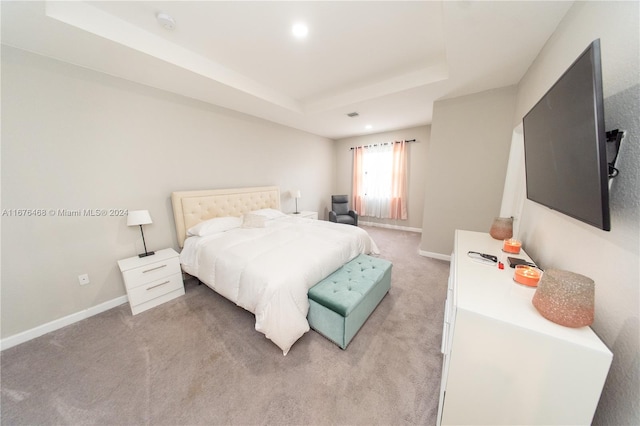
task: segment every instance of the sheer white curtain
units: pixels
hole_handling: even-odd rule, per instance
[[[363,171],[364,209],[367,216],[379,218],[390,218],[391,200],[392,158],[393,146],[390,144],[382,145],[367,147],[363,157]]]

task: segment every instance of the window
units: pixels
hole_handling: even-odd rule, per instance
[[[359,215],[379,218],[398,219],[407,220],[406,199],[406,141],[387,144],[354,148],[353,153],[353,205]]]

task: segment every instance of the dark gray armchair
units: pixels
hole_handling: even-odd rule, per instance
[[[348,200],[348,195],[331,195],[332,203],[332,209],[329,213],[329,220],[333,222],[353,225],[358,226],[358,215],[356,211],[349,209]]]

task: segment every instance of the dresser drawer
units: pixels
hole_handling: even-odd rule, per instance
[[[180,267],[179,260],[177,257],[153,263],[123,272],[123,277],[127,288],[132,289],[144,285],[148,283],[180,272]]]
[[[129,302],[131,306],[134,306],[148,301],[161,296],[165,294],[183,287],[182,275],[179,273],[173,275],[149,282],[132,289],[128,292]]]

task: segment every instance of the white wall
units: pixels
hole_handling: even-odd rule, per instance
[[[430,126],[420,126],[387,132],[364,135],[336,140],[335,145],[335,162],[336,166],[335,193],[352,195],[352,182],[353,160],[351,147],[389,142],[394,141],[415,139],[416,141],[408,144],[408,202],[407,206],[408,212],[407,220],[378,219],[370,217],[360,217],[360,221],[368,222],[382,226],[417,229],[421,229],[423,212],[425,186],[425,165],[429,147],[430,133]]]
[[[305,210],[323,210],[332,191],[334,159],[333,141],[234,112],[3,46],[2,57],[2,209],[149,209],[154,223],[144,227],[149,250],[177,246],[170,200],[171,191],[178,190],[273,185],[281,187],[283,211],[294,211],[294,202],[285,191],[299,187],[303,193],[298,206]],[[125,217],[48,217],[2,217],[2,286],[1,337],[5,338],[124,295],[124,286],[115,261],[143,251],[139,228],[127,228]],[[89,273],[91,284],[80,287],[77,276]]]
[[[426,165],[426,186],[421,245],[421,253],[433,256],[447,256],[451,254],[455,229],[461,229],[488,232],[494,218],[499,215],[512,133],[511,119],[515,104],[516,86],[513,86],[435,102],[431,132],[431,142]]]
[[[618,128],[628,131],[620,153],[618,165],[621,173],[612,183],[610,194],[612,228],[610,232],[600,230],[529,201],[525,201],[520,226],[520,236],[528,253],[543,267],[564,269],[591,277],[596,283],[596,304],[595,321],[592,327],[614,353],[613,363],[594,420],[595,424],[625,425],[640,424],[639,314],[640,286],[640,154],[640,89],[639,2],[602,2],[576,2],[538,56],[518,86],[517,105],[515,124],[519,124],[526,113],[588,45],[594,39],[601,38],[606,130]]]

